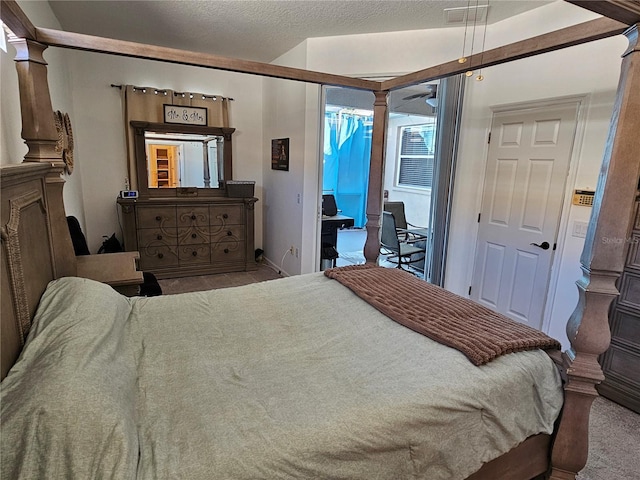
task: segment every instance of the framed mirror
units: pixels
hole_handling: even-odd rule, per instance
[[[135,151],[139,193],[141,197],[189,196],[225,196],[225,181],[232,179],[232,149],[231,136],[235,129],[231,128],[130,121],[134,132]]]

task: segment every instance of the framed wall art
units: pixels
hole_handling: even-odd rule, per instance
[[[272,169],[276,170],[289,171],[289,138],[282,138],[280,139],[272,139],[271,166]]]

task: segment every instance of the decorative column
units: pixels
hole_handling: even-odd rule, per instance
[[[46,178],[47,207],[55,259],[55,278],[76,275],[76,259],[68,230],[62,194],[64,183],[62,176],[65,167],[61,149],[57,150],[58,134],[56,127],[47,78],[47,64],[42,55],[47,46],[34,41],[22,38],[9,38],[17,52],[15,59],[18,76],[22,123],[22,136],[29,149],[24,159],[25,162],[38,162],[51,164],[52,168]]]
[[[43,53],[47,46],[34,41],[21,38],[10,38],[9,41],[17,50],[15,59],[19,82],[19,91],[22,120],[22,136],[29,149],[24,160],[31,162],[59,163],[64,167],[61,152],[56,152],[56,146],[58,138],[47,78],[47,64],[43,57]]]
[[[595,386],[605,379],[597,358],[609,347],[610,337],[608,314],[610,303],[619,293],[615,284],[624,267],[625,245],[631,227],[634,203],[640,172],[640,151],[638,137],[640,130],[640,48],[638,44],[638,24],[625,32],[631,45],[623,55],[620,79],[588,230],[581,259],[582,277],[578,282],[579,301],[567,325],[567,334],[572,347],[562,355],[566,376],[564,412],[553,447],[551,480],[575,479],[576,474],[585,466],[588,453],[589,414],[592,402],[598,394]]]
[[[383,203],[382,194],[383,190],[384,172],[385,143],[387,132],[388,104],[388,91],[374,91],[375,98],[373,118],[372,141],[366,211],[367,221],[365,226],[367,230],[367,238],[364,248],[364,254],[367,263],[377,263],[380,247],[380,220]]]

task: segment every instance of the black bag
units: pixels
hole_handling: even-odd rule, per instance
[[[110,237],[103,236],[104,240],[102,244],[98,251],[98,254],[105,253],[111,253],[122,252],[123,248],[121,244],[116,237],[114,232]]]

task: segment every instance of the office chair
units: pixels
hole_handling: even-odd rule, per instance
[[[322,194],[322,216],[328,216],[332,217],[338,214],[338,210],[334,194]]]
[[[407,266],[424,260],[426,255],[426,248],[413,245],[409,243],[400,241],[397,234],[397,228],[395,218],[391,212],[383,211],[383,215],[381,239],[381,253],[388,255],[386,260],[392,263],[397,263],[397,268],[406,270],[403,265]]]
[[[87,244],[86,239],[81,229],[81,227],[77,218],[73,216],[67,216],[66,218],[74,250],[75,256],[90,255],[90,251]],[[147,272],[143,272],[143,282],[140,286],[139,296],[157,296],[162,295],[162,290],[154,274]]]

